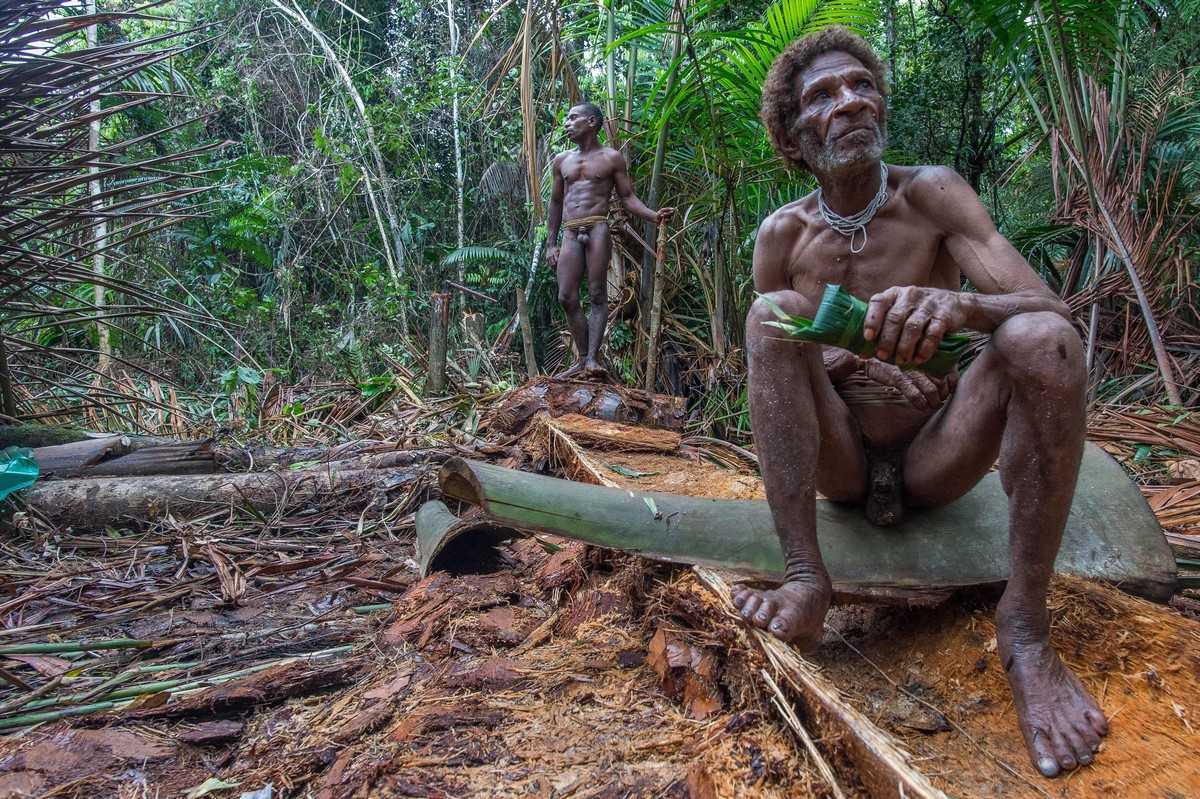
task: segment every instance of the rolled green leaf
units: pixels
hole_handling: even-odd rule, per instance
[[[760,295],[780,320],[763,323],[778,328],[799,340],[839,347],[863,357],[876,357],[877,340],[865,340],[863,329],[869,304],[843,291],[839,284],[828,284],[814,319],[791,315],[764,296]],[[952,334],[943,337],[934,354],[925,362],[918,364],[910,362],[900,366],[904,370],[917,369],[936,378],[943,378],[953,372],[970,341],[968,335]]]

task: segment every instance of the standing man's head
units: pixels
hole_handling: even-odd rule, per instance
[[[840,26],[833,26],[794,42],[775,60],[764,84],[760,114],[773,146],[787,164],[826,174],[882,157],[886,144],[886,93],[884,64],[863,38]]]
[[[582,103],[572,107],[568,112],[564,120],[564,131],[568,139],[577,144],[592,135],[597,135],[604,119],[602,111],[597,105],[590,103]]]

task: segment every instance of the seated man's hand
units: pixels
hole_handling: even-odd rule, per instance
[[[836,385],[857,372],[862,361],[857,355],[839,347],[827,346],[822,349],[823,366],[831,382]]]
[[[554,245],[550,245],[546,247],[545,258],[546,262],[552,269],[556,269],[559,257],[560,248]]]
[[[918,370],[903,371],[897,366],[872,358],[863,361],[864,374],[874,382],[897,389],[915,409],[922,411],[932,411],[937,409],[952,393],[957,382],[957,372],[952,373],[944,379],[938,380]]]
[[[877,340],[876,358],[900,365],[912,362],[920,364],[932,357],[945,334],[958,332],[965,326],[966,316],[962,292],[916,286],[892,287],[871,297],[864,323],[864,336],[868,341]]]
[[[660,224],[670,222],[676,213],[676,209],[672,207],[667,207],[657,210],[655,217],[655,223]]]

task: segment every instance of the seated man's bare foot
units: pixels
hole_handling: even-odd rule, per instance
[[[740,584],[732,586],[732,600],[742,617],[758,628],[766,630],[783,641],[793,643],[804,653],[816,650],[822,642],[824,620],[829,608],[832,594],[829,586],[791,580],[774,590],[756,590]]]
[[[1013,691],[1019,724],[1031,761],[1044,776],[1052,777],[1080,766],[1090,764],[1108,728],[1105,716],[1094,699],[1076,676],[1061,660],[1048,641],[1015,643],[1013,633],[1003,631],[998,623],[998,646],[1001,659]]]
[[[582,359],[577,361],[569,368],[555,375],[555,379],[563,379],[575,377],[584,371],[585,367],[584,361]]]

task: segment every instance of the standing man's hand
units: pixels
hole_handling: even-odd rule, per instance
[[[560,248],[555,245],[548,245],[546,248],[544,257],[547,264],[553,269],[557,269]]]
[[[882,361],[902,365],[912,362],[920,364],[932,357],[944,336],[959,331],[965,326],[966,317],[963,292],[916,286],[892,288],[872,296],[864,322],[864,338],[877,341],[876,357]]]
[[[676,213],[676,209],[672,207],[666,207],[658,210],[655,214],[654,222],[657,224],[669,223]]]

